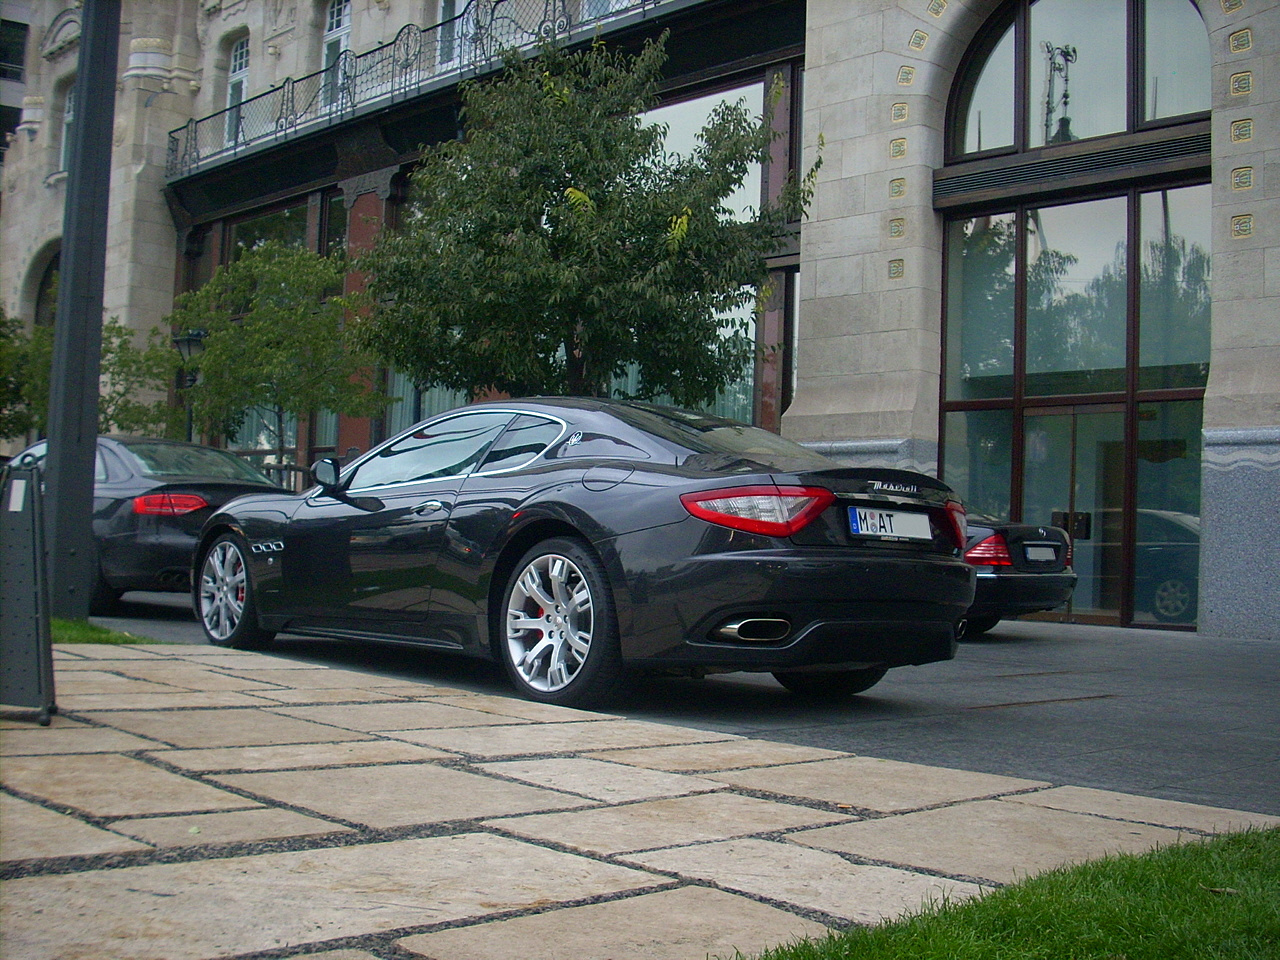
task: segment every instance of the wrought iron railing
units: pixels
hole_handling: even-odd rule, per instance
[[[195,118],[169,134],[166,176],[171,180],[186,176],[205,166],[231,159],[247,149],[285,140],[321,126],[342,123],[364,109],[414,98],[447,79],[495,68],[505,50],[529,48],[546,38],[564,37],[672,2],[668,0],[470,0],[458,16],[428,27],[405,25],[392,41],[359,55],[345,50],[331,66],[298,79],[289,78],[266,92],[203,118]]]

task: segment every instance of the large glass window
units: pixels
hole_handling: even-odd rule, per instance
[[[248,37],[242,37],[232,45],[229,59],[227,89],[226,139],[229,144],[238,142],[244,139],[241,123],[241,112],[238,106],[244,101],[248,78],[250,50]]]
[[[1066,527],[1073,539],[1078,585],[1067,615],[1099,622],[1193,624],[1196,616],[1201,413],[1210,355],[1211,189],[1208,180],[1209,46],[1200,14],[1190,0],[1010,0],[989,20],[957,77],[948,122],[950,162],[938,180],[937,206],[953,213],[946,224],[940,471],[979,516]],[[1203,165],[1171,176],[1141,151],[1154,140],[1202,152]],[[1096,166],[1086,143],[1072,147],[1070,169],[1062,168],[1059,144],[1101,137]]]
[[[349,46],[351,29],[350,0],[329,0],[325,15],[325,30],[322,41],[323,59],[323,68],[326,73],[323,90],[325,107],[338,106],[342,93],[342,83],[340,59]]]
[[[246,219],[232,224],[230,230],[229,259],[236,260],[245,249],[252,249],[270,240],[291,246],[305,246],[307,234],[307,203],[300,203]]]

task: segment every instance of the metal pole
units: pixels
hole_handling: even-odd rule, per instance
[[[50,569],[50,608],[53,616],[77,620],[87,616],[97,562],[92,532],[93,489],[97,431],[99,379],[111,153],[120,26],[121,0],[85,0],[82,8],[79,58],[75,89],[76,116],[68,132],[70,143],[49,408],[49,451],[46,463],[46,536]]]

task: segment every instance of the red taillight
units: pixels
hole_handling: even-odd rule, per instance
[[[976,544],[965,552],[965,560],[974,565],[989,566],[1011,565],[1012,561],[1006,542],[1001,534],[995,534]]]
[[[687,493],[681,496],[681,502],[692,515],[715,524],[746,532],[775,537],[791,536],[807,525],[834,501],[835,496],[831,491],[817,487],[749,486]]]
[[[133,513],[141,515],[166,516],[177,516],[196,511],[209,506],[206,500],[195,494],[161,493],[138,496],[133,501]]]
[[[968,539],[967,514],[964,505],[960,501],[948,500],[946,504],[947,517],[951,525],[950,534],[957,549],[963,551]]]

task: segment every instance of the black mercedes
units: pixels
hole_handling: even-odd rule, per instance
[[[207,520],[194,561],[193,596],[209,641],[231,647],[259,647],[279,632],[414,644],[499,660],[524,697],[579,707],[604,701],[618,688],[628,668],[681,672],[767,671],[795,693],[829,697],[862,692],[893,667],[949,659],[974,592],[974,570],[961,556],[967,538],[964,507],[945,484],[924,475],[896,469],[850,469],[768,432],[725,419],[637,402],[567,398],[481,403],[432,417],[342,467],[329,458],[314,465],[315,486],[300,494],[253,495],[237,499]]]

